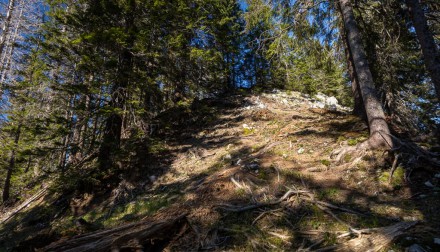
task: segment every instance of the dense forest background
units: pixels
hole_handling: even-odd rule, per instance
[[[336,97],[340,103],[353,108],[353,113],[367,119],[363,100],[358,88],[364,81],[350,52],[354,50],[349,32],[344,32],[349,26],[341,8],[350,7],[362,39],[361,44],[367,60],[377,98],[394,135],[408,140],[425,135],[435,138],[439,121],[439,80],[440,2],[433,0],[340,1],[232,0],[46,0],[1,0],[0,69],[0,178],[3,203],[9,204],[19,200],[21,192],[49,177],[58,177],[63,187],[84,186],[103,180],[114,180],[123,171],[139,162],[145,162],[138,153],[149,150],[150,136],[155,131],[167,131],[158,122],[157,115],[170,110],[168,116],[173,117],[173,109],[187,108],[196,101],[207,98],[227,96],[243,89],[251,89],[255,92],[276,89],[296,91],[313,96],[320,93]],[[82,167],[86,162],[90,166],[86,172]]]

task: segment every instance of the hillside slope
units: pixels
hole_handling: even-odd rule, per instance
[[[364,251],[368,248],[382,250],[389,245],[395,251],[402,251],[406,248],[420,246],[429,251],[440,249],[440,217],[436,212],[439,206],[439,175],[416,169],[409,175],[399,166],[390,180],[391,162],[384,153],[367,153],[361,156],[345,156],[341,163],[330,158],[333,151],[343,147],[355,145],[368,138],[368,128],[357,118],[350,115],[332,100],[322,96],[312,100],[298,93],[277,92],[249,95],[236,95],[219,99],[205,99],[159,115],[152,139],[135,147],[145,150],[145,155],[133,156],[134,163],[122,163],[128,172],[122,173],[116,187],[86,192],[64,192],[42,189],[43,193],[33,201],[14,209],[7,209],[3,215],[0,233],[0,250],[32,251],[36,248],[47,247],[42,251],[86,251],[83,246],[95,251],[105,251],[113,246],[130,251],[143,247],[146,251],[169,250],[174,251],[222,250],[231,251],[322,251],[327,250]],[[125,239],[103,241],[109,234]]]

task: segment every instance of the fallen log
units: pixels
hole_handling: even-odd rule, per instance
[[[67,240],[63,240],[55,242],[37,251],[46,252],[59,251],[72,252],[76,251],[87,252],[122,251],[160,251],[173,241],[183,234],[189,227],[186,217],[186,213],[179,216],[160,221],[149,221],[147,220],[122,226],[107,230],[94,232],[77,236]]]

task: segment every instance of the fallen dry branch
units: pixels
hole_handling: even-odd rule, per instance
[[[359,238],[353,239],[341,244],[336,251],[365,251],[372,252],[381,251],[388,246],[397,238],[404,234],[406,230],[416,225],[419,222],[401,222],[394,225],[381,228],[375,229],[371,235],[366,235]]]
[[[138,249],[150,251],[162,250],[164,248],[159,246],[165,246],[183,233],[189,226],[186,217],[186,213],[177,217],[161,221],[143,221],[107,230],[80,235],[68,240],[64,240],[53,243],[39,251],[62,251],[69,252],[80,251],[84,252],[117,251],[129,249]]]
[[[15,208],[10,212],[5,214],[0,223],[1,224],[5,223],[7,221],[13,217],[18,213],[25,209],[29,206],[34,202],[46,195],[47,191],[47,185],[46,187],[42,189],[32,196],[32,197],[25,201],[17,207]]]

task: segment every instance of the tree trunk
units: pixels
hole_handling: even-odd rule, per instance
[[[123,118],[122,111],[124,111],[125,105],[127,98],[127,88],[129,87],[130,79],[130,75],[133,65],[133,56],[130,50],[133,46],[136,38],[132,35],[130,35],[126,42],[127,42],[119,55],[118,70],[117,69],[118,74],[112,89],[111,100],[110,105],[114,110],[107,119],[103,135],[103,141],[100,148],[98,158],[101,170],[107,170],[113,166],[115,157],[120,148],[120,144],[123,122]],[[130,31],[134,28],[134,15],[129,15],[125,17],[125,31],[128,33],[134,33]],[[133,14],[136,7],[136,2],[132,0],[130,1],[130,7]]]
[[[121,83],[122,84],[113,88],[111,106],[111,107],[117,111],[112,112],[108,118],[107,118],[103,134],[103,140],[100,148],[98,157],[101,169],[104,170],[108,170],[113,164],[114,156],[118,151],[120,147],[120,142],[121,138],[122,128],[123,119],[121,114],[125,101],[125,84]]]
[[[425,15],[423,10],[418,0],[406,0],[413,23],[422,51],[424,58],[424,62],[428,71],[429,72],[436,91],[437,97],[440,102],[440,57],[436,43],[432,34],[429,29]]]
[[[3,24],[2,31],[2,33],[0,37],[0,55],[2,54],[4,50],[5,44],[9,31],[9,30],[11,23],[12,18],[12,14],[14,10],[15,4],[15,0],[9,0],[8,7],[5,20]]]
[[[6,77],[11,70],[10,65],[11,64],[16,45],[15,45],[17,38],[19,34],[19,29],[21,26],[23,13],[24,9],[24,5],[22,4],[20,8],[19,14],[16,20],[15,24],[15,28],[13,33],[9,38],[7,42],[2,40],[1,51],[0,55],[2,56],[1,65],[0,70],[1,68],[0,75],[1,73],[0,82],[3,84],[6,79]],[[4,47],[5,48],[6,43],[10,45],[6,52],[5,51]],[[7,32],[8,31],[3,30],[3,32]],[[6,34],[4,33],[3,33],[2,36]],[[4,29],[6,29],[5,26]],[[1,97],[1,92],[0,95]]]
[[[367,148],[392,148],[393,144],[388,125],[386,121],[384,112],[376,92],[373,79],[362,44],[361,35],[357,25],[351,5],[349,0],[339,0],[340,8],[344,24],[349,49],[352,55],[354,65],[354,69],[357,75],[358,84],[367,116],[370,133],[370,137],[368,141],[364,142],[359,146]]]
[[[4,22],[2,28],[2,32],[0,36],[0,56],[4,56],[5,59],[9,60],[10,58],[2,54],[5,50],[6,42],[8,38],[12,19],[12,15],[14,11],[15,5],[15,0],[9,0],[7,11],[6,13]],[[2,74],[1,79],[2,79],[0,90],[0,99],[4,91],[2,87],[3,87],[3,79],[4,81],[3,74],[5,68],[10,64],[6,64],[6,62],[2,62],[1,70]]]
[[[368,121],[365,109],[360,91],[359,84],[359,82],[357,78],[357,74],[354,67],[353,57],[349,47],[349,43],[346,34],[342,33],[342,38],[344,43],[347,66],[352,86],[352,90],[354,101],[354,103],[353,114],[359,117],[368,124]]]
[[[10,189],[12,173],[13,173],[15,166],[16,151],[20,137],[21,131],[21,124],[20,124],[17,129],[14,141],[14,146],[11,152],[11,154],[7,171],[7,173],[4,185],[3,193],[2,197],[4,203],[5,202],[9,199],[10,195]]]

